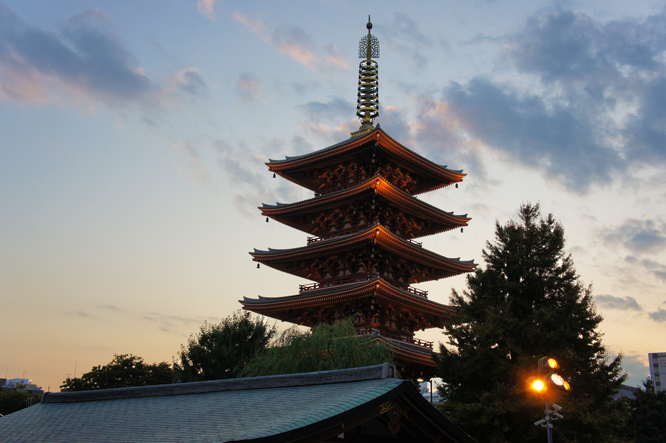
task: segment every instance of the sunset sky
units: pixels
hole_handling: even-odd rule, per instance
[[[540,202],[543,213],[552,213],[565,227],[567,246],[582,281],[593,289],[606,345],[612,356],[622,351],[629,384],[638,385],[648,374],[647,353],[666,351],[666,14],[662,1],[520,1],[496,0],[411,2],[326,0],[292,1],[73,1],[0,0],[0,377],[26,377],[55,392],[64,379],[110,361],[114,354],[137,354],[149,362],[169,361],[204,321],[217,322],[239,308],[242,297],[294,295],[305,281],[251,262],[250,250],[304,246],[306,235],[275,222],[266,223],[256,206],[307,199],[311,194],[268,172],[265,161],[317,150],[347,139],[360,125],[355,116],[358,43],[370,13],[379,42],[380,115],[376,122],[390,135],[431,160],[468,173],[460,188],[447,187],[421,197],[442,209],[472,216],[468,229],[423,238],[425,249],[483,264],[482,251],[496,225],[516,216],[521,202]],[[461,276],[419,285],[433,300],[447,304],[452,288],[464,289],[465,279]],[[419,333],[425,340],[447,341],[438,329]]]

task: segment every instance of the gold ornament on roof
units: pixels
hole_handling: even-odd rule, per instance
[[[368,34],[362,37],[359,44],[359,57],[364,59],[359,66],[359,73],[356,114],[361,120],[361,126],[358,132],[352,133],[352,137],[372,131],[374,128],[373,124],[375,118],[379,116],[378,83],[378,63],[371,58],[379,58],[379,42],[377,38],[371,34],[372,25],[369,15],[369,20],[366,26],[368,30]]]

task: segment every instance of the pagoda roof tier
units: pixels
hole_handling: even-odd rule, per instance
[[[263,204],[260,208],[262,215],[270,217],[280,222],[309,234],[316,234],[321,224],[316,223],[317,217],[321,217],[321,212],[330,212],[336,209],[358,205],[358,211],[362,211],[362,205],[370,200],[369,196],[377,196],[391,207],[395,209],[394,213],[403,212],[405,221],[409,218],[413,218],[412,222],[417,228],[410,230],[414,238],[430,235],[466,226],[470,218],[466,215],[457,215],[452,212],[443,211],[404,192],[389,182],[383,177],[377,174],[346,188],[307,200],[289,204],[278,203],[274,205]]]
[[[417,179],[404,186],[410,194],[418,194],[460,182],[467,175],[460,170],[449,169],[446,165],[438,165],[401,144],[386,133],[378,125],[373,131],[354,137],[326,148],[303,155],[287,157],[282,160],[269,159],[266,164],[271,171],[299,185],[316,192],[327,192],[331,189],[322,189],[325,185],[320,174],[313,174],[312,170],[324,169],[328,166],[335,166],[361,156],[372,156],[374,152],[390,160],[405,171],[409,172],[411,177]]]
[[[396,358],[399,361],[408,362],[414,364],[424,365],[430,367],[436,367],[437,365],[432,358],[432,349],[424,348],[414,345],[409,344],[404,342],[380,336],[379,339],[391,345]]]
[[[369,258],[370,251],[385,252],[397,260],[413,262],[410,268],[411,276],[409,280],[402,280],[406,283],[415,283],[436,280],[473,271],[476,266],[472,260],[464,261],[457,258],[447,258],[426,249],[414,242],[397,236],[381,225],[375,224],[359,231],[344,235],[311,243],[306,246],[288,249],[270,249],[266,251],[256,249],[251,253],[253,260],[289,274],[320,282],[325,279],[325,275],[317,277],[307,268],[322,260],[328,263],[329,268],[337,262],[342,262],[341,257],[349,258],[349,253],[360,257],[379,266],[384,266],[374,258]],[[415,267],[424,269],[416,272]],[[331,278],[338,277],[329,273]],[[370,262],[367,266],[374,267]]]
[[[435,302],[392,285],[380,277],[367,280],[353,282],[343,285],[326,287],[291,296],[268,298],[260,296],[256,299],[244,297],[240,302],[245,309],[280,320],[310,327],[328,318],[331,322],[335,320],[337,314],[346,317],[359,313],[370,319],[379,318],[387,313],[398,314],[407,321],[413,322],[413,330],[421,330],[437,327],[441,328],[446,322],[450,322],[455,316],[455,308]],[[419,350],[425,346],[415,344],[409,346],[419,346]]]

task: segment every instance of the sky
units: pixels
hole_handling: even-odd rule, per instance
[[[292,202],[312,197],[308,192],[268,172],[265,161],[311,152],[347,139],[360,125],[355,112],[359,41],[370,13],[379,45],[380,116],[376,120],[387,133],[430,160],[468,173],[459,188],[447,187],[422,196],[429,204],[473,218],[463,233],[456,231],[423,238],[425,249],[483,264],[482,251],[498,224],[516,217],[521,203],[540,203],[543,214],[552,213],[564,226],[569,252],[582,282],[591,286],[609,354],[623,353],[629,384],[636,386],[648,376],[647,353],[666,351],[666,176],[666,9],[660,1],[519,1],[489,0],[420,2],[323,0],[295,1],[63,1],[0,0],[0,377],[25,377],[54,392],[65,379],[111,361],[114,354],[135,354],[149,362],[170,361],[205,321],[216,323],[240,308],[240,298],[294,295],[305,281],[253,263],[248,251],[303,246],[307,235],[273,221],[267,224],[257,208],[263,203]],[[419,285],[435,301],[447,304],[452,289],[465,289],[464,275]],[[418,333],[417,337],[436,342],[447,341],[439,329]]]

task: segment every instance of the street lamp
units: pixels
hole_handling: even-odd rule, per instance
[[[433,385],[432,378],[428,379],[430,380],[427,380],[429,382],[430,402],[432,406],[433,404]],[[419,383],[423,383],[426,380],[422,378],[418,378],[417,380]]]
[[[550,391],[553,389],[561,388],[567,391],[571,389],[570,384],[561,376],[553,371],[559,368],[559,364],[555,359],[547,357],[542,357],[538,362],[538,369],[540,374],[529,378],[528,381],[529,388],[533,391],[545,397],[546,408],[545,412],[546,414],[545,418],[534,423],[537,426],[541,426],[547,428],[548,443],[553,443],[553,437],[552,432],[553,426],[552,421],[564,418],[559,412],[564,408],[556,404],[552,404],[553,409],[551,409],[551,396]]]

